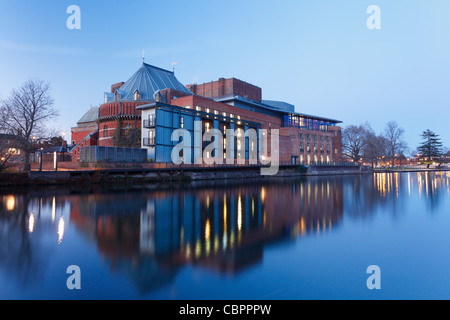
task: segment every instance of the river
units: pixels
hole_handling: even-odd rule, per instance
[[[163,300],[241,299],[284,300],[313,299],[450,299],[450,172],[384,173],[360,175],[195,182],[124,187],[98,186],[66,188],[0,189],[0,299],[140,299]],[[380,268],[376,279],[380,288],[370,290],[368,284],[370,265]],[[73,273],[69,266],[76,266],[78,271]],[[78,288],[70,288],[69,283],[78,284]]]

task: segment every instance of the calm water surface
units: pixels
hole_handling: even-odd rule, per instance
[[[333,177],[312,177],[308,178],[191,183],[182,185],[153,185],[123,189],[94,188],[74,189],[54,188],[20,191],[0,190],[0,299],[318,299],[450,299],[450,172],[412,173]],[[378,265],[381,269],[381,290],[367,290],[367,266]],[[66,269],[72,265],[80,266],[81,273],[81,290],[68,290]]]

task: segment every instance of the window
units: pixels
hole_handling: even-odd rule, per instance
[[[300,143],[300,152],[304,152],[304,143]]]
[[[303,133],[300,133],[299,135],[300,139],[303,139]]]
[[[314,153],[317,153],[317,145],[318,144],[314,143]]]
[[[116,101],[120,101],[120,94],[117,90],[115,94],[115,99]]]
[[[210,128],[210,123],[206,122],[208,123],[205,123],[205,131],[208,132],[209,132]]]
[[[230,114],[230,118],[234,118],[234,114]]]
[[[330,145],[327,145],[327,154],[331,153],[330,152]]]
[[[208,108],[206,108],[205,111],[206,113],[210,113],[210,109]]]
[[[180,116],[180,128],[182,128],[183,130],[184,126],[184,117]]]
[[[196,106],[196,111],[202,111],[201,107],[200,106]]]
[[[311,148],[310,143],[307,143],[307,151],[308,153],[311,152]]]
[[[190,109],[192,107],[189,106],[185,106],[185,109]]]
[[[214,109],[214,114],[217,115],[219,114],[219,111],[215,110]]]
[[[225,112],[224,111],[222,115],[225,117],[227,117],[227,113]]]
[[[139,101],[141,97],[141,95],[139,91],[137,89],[134,93],[134,99],[135,101]],[[157,95],[157,102],[158,101],[160,101],[160,97],[158,97],[160,95]]]
[[[108,137],[108,127],[106,124],[103,129],[103,137],[106,138]]]

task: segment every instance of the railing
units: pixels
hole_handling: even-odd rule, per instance
[[[155,127],[156,123],[155,119],[153,117],[152,119],[144,120],[143,123],[143,127],[146,128],[151,128]]]
[[[144,138],[143,141],[143,145],[146,146],[154,146],[155,144],[155,138]]]

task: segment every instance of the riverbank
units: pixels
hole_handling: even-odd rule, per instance
[[[32,171],[28,173],[4,173],[0,174],[0,187],[22,186],[31,185],[39,186],[54,185],[78,185],[101,184],[124,185],[143,184],[159,182],[190,181],[240,179],[266,178],[329,175],[367,174],[372,172],[367,167],[345,166],[319,166],[315,167],[291,166],[286,166],[280,167],[279,172],[273,176],[265,176],[261,175],[261,167],[257,166],[251,167],[210,167],[183,169],[177,169],[173,168],[167,169],[146,170],[142,169],[107,169],[76,171]]]

